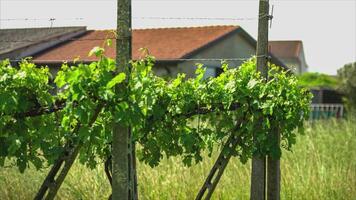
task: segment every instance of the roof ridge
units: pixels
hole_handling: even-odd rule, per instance
[[[33,29],[31,30],[47,29],[53,29],[68,28],[86,28],[86,26],[61,26],[59,27],[39,27],[23,28],[14,28],[4,29],[0,29],[0,30],[4,31],[2,30],[29,30]]]
[[[159,27],[143,28],[133,29],[134,31],[138,31],[155,30],[162,30],[183,29],[191,29],[208,28],[214,28],[233,27],[238,28],[241,26],[237,25],[209,25],[205,26],[203,25],[199,25],[197,26],[186,26],[168,27]],[[116,29],[103,29],[97,30],[93,29],[95,30],[89,30],[92,31],[111,31]]]
[[[271,40],[268,42],[297,42],[301,43],[304,41],[300,40]]]
[[[191,29],[208,28],[217,28],[230,27],[234,27],[238,28],[240,26],[236,25],[210,25],[206,26],[202,25],[197,25],[199,26],[185,26],[169,27],[159,27],[155,28],[155,27],[150,28],[146,28],[132,29],[135,30],[139,31],[148,30],[157,30],[174,29]]]

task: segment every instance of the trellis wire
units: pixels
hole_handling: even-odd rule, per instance
[[[250,58],[178,58],[176,59],[157,59],[157,61],[173,61],[171,62],[178,61],[176,62],[181,61],[244,61],[252,59]],[[58,63],[65,62],[68,60],[33,60],[33,62],[38,63]],[[20,62],[24,60],[17,59],[15,60],[8,60],[11,62]],[[85,61],[79,60],[77,62],[94,62],[97,60],[91,60]]]
[[[79,17],[77,18],[4,18],[0,19],[0,21],[43,21],[60,20],[84,20],[84,18]]]
[[[157,61],[244,61],[252,59],[250,58],[179,58],[175,59],[157,59]],[[33,60],[34,62],[41,63],[55,63],[64,62],[67,60]],[[19,59],[14,59],[16,60],[8,60],[11,62],[20,62],[23,60]],[[94,62],[97,60],[91,60],[89,61],[83,61],[86,62]],[[262,56],[257,56],[260,57],[266,57],[266,55],[260,55]],[[80,60],[76,62],[81,62],[81,60]],[[256,55],[255,57],[257,57]],[[268,55],[267,57],[269,57]]]

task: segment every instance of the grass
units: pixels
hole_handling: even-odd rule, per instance
[[[356,200],[356,121],[331,121],[321,121],[306,125],[306,134],[299,137],[293,152],[283,152],[283,156],[281,161],[282,187],[281,195],[282,199],[311,200]],[[182,199],[194,199],[196,194],[213,164],[217,154],[216,152],[214,157],[206,159],[201,163],[190,168],[184,167],[178,158],[166,159],[156,168],[152,169],[148,166],[138,163],[139,193],[140,199],[148,200],[155,199],[169,200]],[[90,170],[77,163],[71,170],[59,192],[57,199],[107,199],[110,192],[110,187],[103,171],[103,165],[94,170]],[[28,170],[23,174],[19,173],[16,168],[0,168],[0,199],[4,200],[11,199],[32,199],[47,171],[38,172],[32,169]],[[213,199],[249,199],[250,169],[250,163],[243,165],[236,159],[232,159],[229,164],[214,194]]]

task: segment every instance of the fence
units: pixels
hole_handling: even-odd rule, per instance
[[[343,104],[311,104],[311,107],[310,120],[320,119],[337,118],[342,118],[344,114],[344,109]]]

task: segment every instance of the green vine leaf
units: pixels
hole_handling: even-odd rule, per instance
[[[122,82],[126,79],[126,74],[122,72],[123,73],[120,73],[116,76],[110,81],[107,83],[106,88],[110,89],[116,85]]]
[[[103,55],[105,51],[104,48],[98,47],[94,47],[89,53],[88,55],[89,57],[93,55],[96,55],[94,56],[99,57]]]

